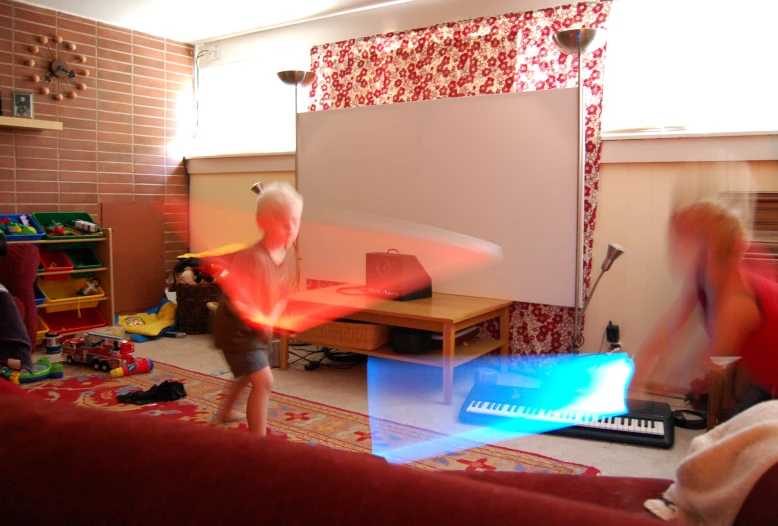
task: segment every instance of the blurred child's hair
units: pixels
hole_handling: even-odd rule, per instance
[[[720,257],[726,257],[734,255],[743,242],[748,242],[749,238],[748,232],[739,214],[722,203],[714,200],[702,200],[679,208],[672,213],[670,223],[674,228],[696,235],[704,237],[713,253]]]
[[[256,205],[256,217],[269,216],[286,212],[290,212],[299,217],[301,215],[303,207],[303,198],[290,184],[282,182],[271,182],[264,186],[257,198]]]

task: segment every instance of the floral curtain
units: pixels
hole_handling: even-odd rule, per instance
[[[316,46],[311,50],[311,67],[317,78],[310,88],[310,111],[488,94],[577,87],[577,57],[561,53],[552,42],[552,36],[561,29],[585,27],[605,28],[610,10],[610,0],[581,3],[534,11],[476,19]],[[600,148],[600,118],[602,110],[602,81],[605,51],[604,47],[584,56],[583,72],[586,124],[584,278],[587,290],[591,272],[593,236],[596,214]],[[546,353],[571,352],[575,311],[571,308],[515,302],[511,316],[511,348],[513,353]],[[496,337],[499,333],[495,321],[486,323],[481,329],[482,335]]]

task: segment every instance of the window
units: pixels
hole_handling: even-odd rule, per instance
[[[259,61],[242,61],[200,69],[198,125],[192,145],[189,149],[188,156],[249,153],[274,153],[295,151],[294,88],[283,84],[277,77],[274,69]],[[299,94],[300,103],[303,107],[308,93],[303,89]]]
[[[612,5],[607,34],[608,45],[604,77],[603,132],[640,128],[685,127],[688,132],[742,132],[778,130],[778,90],[774,89],[775,53],[772,25],[778,18],[778,0],[615,0]]]

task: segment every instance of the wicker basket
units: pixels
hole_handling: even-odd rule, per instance
[[[209,284],[188,285],[178,284],[176,288],[177,311],[180,330],[188,334],[202,334],[211,332],[212,319],[211,312],[207,306],[207,302],[218,301],[221,295],[221,289],[217,286]]]
[[[362,350],[374,350],[388,343],[389,339],[389,327],[385,326],[365,323],[336,321],[323,324],[298,334],[295,338],[301,341],[313,343],[326,347]]]

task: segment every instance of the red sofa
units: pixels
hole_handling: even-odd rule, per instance
[[[36,278],[40,259],[38,246],[28,244],[17,244],[9,243],[6,257],[0,257],[0,281],[13,296],[18,306],[33,348],[35,347],[37,335],[37,312],[33,288]]]
[[[671,484],[669,480],[518,473],[427,472],[389,464],[378,457],[272,439],[260,440],[244,432],[52,403],[34,398],[7,382],[0,382],[0,489],[0,513],[6,524],[83,524],[104,523],[129,524],[328,524],[349,525],[444,524],[655,525],[662,523],[643,510],[642,502],[660,495]],[[778,470],[774,469],[760,482],[745,505],[737,524],[772,524],[774,516],[768,508],[778,482]]]

